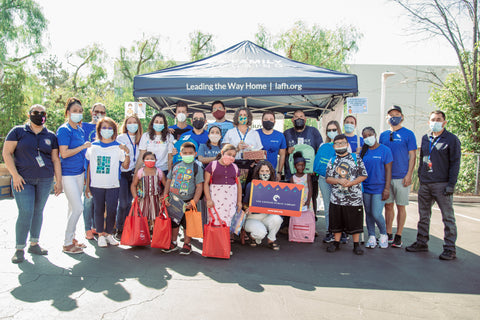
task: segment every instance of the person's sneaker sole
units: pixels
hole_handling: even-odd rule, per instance
[[[191,252],[191,250],[187,251],[187,250],[184,251],[180,250],[179,254],[182,255],[189,255]]]
[[[24,253],[23,249],[22,252],[16,252],[12,258],[12,260],[11,258],[12,263],[16,264],[23,263],[21,262],[25,261]]]
[[[394,243],[392,243],[391,246],[395,248],[401,248],[403,244],[403,243],[398,244]]]

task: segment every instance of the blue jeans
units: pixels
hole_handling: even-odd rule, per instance
[[[318,177],[318,184],[321,192],[324,205],[324,208],[325,222],[327,233],[329,230],[329,209],[331,190],[331,185],[326,182],[326,178],[320,175]]]
[[[386,201],[382,201],[382,194],[371,194],[363,193],[363,198],[365,214],[367,228],[369,236],[375,236],[375,224],[378,226],[380,234],[387,234],[386,228],[386,224],[385,219],[383,215],[383,210],[385,202]]]
[[[119,231],[123,231],[124,222],[127,215],[128,215],[131,208],[133,197],[130,191],[131,184],[133,179],[132,172],[122,172],[121,174],[119,194],[119,199],[116,217],[116,229]]]
[[[85,194],[85,185],[84,187],[83,210],[83,214],[85,230],[86,231],[90,230],[95,228],[94,221],[94,210],[93,197],[87,198]]]
[[[23,249],[25,248],[28,235],[30,234],[30,242],[38,242],[43,220],[43,210],[53,186],[53,177],[51,178],[36,178],[30,179],[24,178],[26,183],[23,185],[24,189],[18,192],[14,190],[12,183],[13,194],[15,198],[18,210],[18,215],[16,223],[16,249]]]
[[[93,196],[94,208],[94,214],[96,230],[99,233],[105,232],[110,235],[113,231],[118,203],[119,193],[119,188],[113,188],[109,189],[90,187],[91,192]],[[105,214],[105,207],[107,215],[105,220],[104,212]]]

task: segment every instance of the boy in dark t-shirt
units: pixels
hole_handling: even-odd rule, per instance
[[[329,231],[334,233],[335,241],[327,247],[327,252],[334,252],[340,249],[339,245],[342,232],[352,235],[354,243],[354,253],[358,255],[364,254],[359,245],[359,236],[363,231],[363,204],[361,184],[367,177],[367,173],[364,165],[361,159],[356,157],[356,154],[352,154],[348,152],[348,142],[345,135],[341,134],[334,137],[334,148],[337,155],[329,161],[326,171],[326,182],[332,185],[332,189],[329,210]]]

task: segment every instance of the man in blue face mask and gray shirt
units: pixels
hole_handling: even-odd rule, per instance
[[[417,145],[414,133],[410,130],[403,127],[404,116],[400,107],[394,105],[387,111],[387,120],[390,126],[390,130],[386,130],[380,135],[379,142],[390,148],[393,156],[392,175],[390,190],[390,195],[385,204],[385,215],[387,234],[392,247],[401,248],[403,243],[401,237],[406,218],[406,207],[409,202],[408,198],[412,182],[412,177],[416,159],[416,153]],[[397,228],[395,238],[393,238],[393,221],[395,216],[394,203],[397,205]]]

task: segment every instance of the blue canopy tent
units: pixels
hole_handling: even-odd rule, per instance
[[[345,97],[356,95],[358,91],[357,76],[352,74],[343,73],[291,60],[260,47],[249,41],[244,41],[204,59],[150,73],[134,76],[134,97],[146,103],[155,108],[172,112],[178,99],[187,102],[190,109],[209,110],[213,101],[222,100],[230,111],[242,106],[247,106],[254,112],[261,112],[268,110],[281,113],[288,117],[292,115],[295,110],[303,110],[307,116],[318,118],[326,111],[332,108]]]

